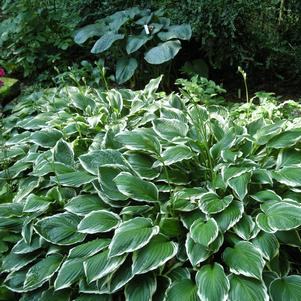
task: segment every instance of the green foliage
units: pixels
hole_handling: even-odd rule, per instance
[[[202,106],[191,97],[156,93],[161,77],[151,81],[143,90],[134,92],[126,89],[103,91],[71,87],[47,90],[24,97],[13,107],[7,107],[3,121],[0,184],[0,207],[1,293],[8,294],[5,289],[16,293],[16,300],[21,293],[21,300],[131,300],[249,300],[299,300],[301,291],[299,253],[300,245],[301,207],[300,203],[301,171],[300,165],[301,119],[283,120],[281,114],[264,116],[252,115],[256,110],[249,110],[249,118],[239,119],[225,108],[215,105]]]
[[[92,37],[98,37],[91,50],[92,54],[103,54],[107,64],[116,65],[115,80],[118,84],[123,84],[132,78],[138,68],[140,77],[144,75],[144,59],[148,64],[160,65],[170,61],[175,57],[181,48],[181,44],[180,40],[189,40],[192,34],[190,25],[186,24],[178,25],[170,25],[170,20],[164,16],[164,12],[161,9],[154,12],[148,9],[143,10],[133,6],[132,8],[118,12],[99,20],[94,24],[87,25],[76,32],[75,39],[75,43],[82,44]]]
[[[10,72],[18,73],[27,78],[42,80],[48,79],[54,72],[54,67],[58,64],[62,69],[67,66],[70,61],[70,56],[73,51],[74,45],[72,37],[74,29],[79,20],[77,15],[67,10],[69,1],[42,1],[20,0],[17,1],[5,0],[2,6],[2,13],[5,17],[0,23],[0,44],[1,52],[0,65]],[[39,75],[40,71],[44,73]]]
[[[225,102],[224,98],[221,95],[227,91],[218,85],[213,81],[206,78],[195,75],[190,80],[184,79],[177,79],[176,84],[181,86],[180,90],[182,94],[193,99],[194,102],[200,102],[204,104],[216,104]]]

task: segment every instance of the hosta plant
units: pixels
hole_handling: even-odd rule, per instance
[[[170,25],[170,19],[164,16],[164,10],[152,11],[148,9],[141,9],[137,7],[133,7],[123,11],[119,11],[111,15],[99,20],[94,24],[88,25],[78,30],[74,39],[76,43],[82,44],[92,37],[98,37],[91,50],[91,53],[99,55],[106,59],[106,64],[116,66],[115,81],[119,84],[125,83],[133,77],[136,71],[140,70],[140,81],[142,76],[147,76],[145,68],[145,63],[156,65],[152,68],[148,65],[148,70],[152,74],[158,74],[158,66],[172,60],[177,54],[181,48],[181,44],[180,40],[189,40],[192,34],[190,24],[174,25]]]
[[[260,119],[240,125],[229,117],[229,113],[225,108],[217,106],[204,107],[176,94],[167,95],[156,93],[160,78],[151,81],[143,91],[115,90],[99,93],[69,88],[32,95],[22,100],[3,121],[3,151],[1,155],[1,196],[4,201],[12,198],[12,203],[0,204],[1,254],[1,279],[3,288],[15,293],[22,300],[116,300],[139,301],[157,300],[174,301],[235,301],[300,300],[301,293],[300,240],[301,211],[300,198],[301,176],[300,157],[301,126],[282,120]]]

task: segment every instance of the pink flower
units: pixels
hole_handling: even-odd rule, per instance
[[[0,68],[0,77],[1,77],[5,76],[5,72],[3,68]]]

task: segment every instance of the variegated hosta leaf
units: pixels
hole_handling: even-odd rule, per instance
[[[55,163],[56,162],[60,162],[67,165],[74,165],[74,152],[70,145],[65,141],[63,140],[59,140],[56,145],[55,144],[53,155]]]
[[[152,273],[147,273],[149,274],[139,275],[140,276],[134,278],[131,282],[126,285],[125,290],[125,295],[126,301],[148,301],[152,300],[152,297],[156,290],[157,284],[156,279]]]
[[[190,229],[190,233],[192,238],[195,242],[207,247],[210,243],[211,243],[217,238],[219,229],[217,224],[215,220],[212,218],[208,219],[210,220],[204,221],[200,220],[196,220],[192,225]]]
[[[272,138],[267,144],[268,147],[279,149],[283,148],[287,148],[292,146],[301,140],[301,128],[294,128],[294,129],[283,132]]]
[[[177,244],[164,238],[165,237],[160,235],[155,237],[144,247],[138,251],[134,252],[133,259],[133,263],[132,272],[135,274],[142,274],[153,270],[164,265],[167,261],[173,258],[176,254],[178,250]]]
[[[125,195],[137,201],[154,202],[158,201],[158,190],[156,186],[152,183],[148,182],[130,174],[131,173],[122,172],[113,180],[116,184],[119,191]]]
[[[218,213],[222,211],[227,207],[229,206],[233,199],[232,195],[227,196],[223,198],[220,198],[216,193],[212,192],[209,192],[202,194],[199,200],[199,206],[202,211],[206,214],[214,214]]]
[[[65,261],[60,268],[58,274],[54,283],[54,287],[57,291],[58,290],[70,287],[73,283],[77,282],[80,278],[84,276],[83,258],[73,258],[75,259],[70,259]]]
[[[246,172],[242,174],[239,174],[241,175],[231,177],[228,181],[229,186],[231,187],[240,200],[243,200],[247,194],[248,192],[248,185],[250,181],[251,175],[251,173],[250,172]]]
[[[268,233],[262,231],[250,242],[260,250],[262,254],[265,259],[270,261],[273,258],[278,254],[280,246],[277,238],[274,234]]]
[[[301,276],[299,275],[291,275],[285,277],[276,279],[271,283],[270,288],[270,293],[273,301],[279,301],[286,300],[295,301],[299,301],[301,297]]]
[[[121,256],[109,257],[109,250],[105,250],[91,257],[84,261],[84,268],[87,281],[90,283],[103,277],[111,273],[117,269],[124,261],[126,258],[125,256]]]
[[[173,140],[174,138],[181,137],[186,137],[189,128],[188,128],[187,124],[184,123],[176,119],[171,119],[159,118],[154,121],[153,122],[153,127],[154,131],[158,134],[158,136],[169,141]]]
[[[93,176],[88,173],[84,171],[74,171],[76,172],[71,172],[63,174],[58,175],[50,178],[54,181],[54,182],[60,185],[65,186],[75,187],[79,187],[92,182],[93,181],[97,179],[97,177]]]
[[[93,211],[101,210],[107,208],[107,205],[102,201],[98,195],[94,194],[84,194],[73,198],[69,200],[69,202],[65,205],[64,209],[70,212],[80,216],[85,216]]]
[[[274,232],[279,230],[283,230],[287,231],[299,227],[301,224],[301,207],[298,203],[280,202],[271,201],[265,203],[261,205],[261,209],[262,209],[264,213],[264,218],[261,213],[256,219],[264,219],[266,222],[268,227]],[[262,228],[262,222],[259,221],[258,226]]]
[[[135,129],[137,130],[123,132],[117,135],[116,139],[126,147],[130,150],[134,150],[148,152],[156,154],[160,154],[161,152],[161,146],[159,140],[154,136],[146,129]]]
[[[93,211],[84,217],[84,219],[79,223],[78,227],[78,231],[82,233],[94,234],[96,233],[107,232],[112,230],[116,228],[121,221],[120,217],[116,214],[108,211],[106,210],[100,210],[96,211]]]
[[[223,256],[224,261],[229,267],[231,272],[240,275],[244,275],[248,277],[252,277],[258,279],[262,279],[262,272],[265,265],[265,262],[260,251],[250,242],[240,241],[232,248],[228,248],[224,251]]]
[[[250,215],[244,215],[243,216],[240,220],[233,228],[234,232],[240,237],[245,240],[248,240],[252,237],[253,231],[255,227],[255,223]]]
[[[52,277],[52,276],[59,268],[62,260],[62,256],[60,255],[51,255],[43,259],[34,265],[28,270],[24,283],[24,289],[27,291],[34,290],[41,286]]]
[[[248,301],[252,301],[256,300],[261,301],[270,301],[269,296],[267,292],[267,289],[263,282],[259,280],[257,280],[240,275],[236,275],[232,274],[229,276],[230,284],[230,288],[228,300],[231,301],[243,300]]]
[[[89,153],[79,156],[79,160],[84,169],[88,171],[90,173],[96,175],[98,175],[98,171],[101,166],[111,166],[113,165],[118,167],[119,166],[124,167],[126,163],[122,155],[119,151],[115,150],[94,150],[96,151],[87,152]]]
[[[110,241],[110,239],[106,238],[99,238],[101,239],[96,239],[76,246],[71,249],[70,250],[68,254],[68,259],[83,258],[92,256],[98,253],[109,245]]]
[[[217,263],[209,265],[205,265],[197,272],[196,277],[196,282],[198,289],[198,295],[201,301],[208,301],[212,300],[221,301],[227,300],[228,294],[230,287],[229,281],[226,275],[222,266]]]
[[[55,146],[58,140],[60,140],[63,136],[62,132],[59,131],[55,129],[45,129],[33,133],[31,136],[31,141],[42,147],[46,148],[50,148]]]
[[[242,217],[244,211],[244,207],[242,202],[238,201],[233,201],[232,203],[221,212],[214,216],[214,218],[218,226],[221,231],[225,232],[230,228],[237,224]]]
[[[35,224],[34,228],[37,233],[44,239],[54,244],[63,245],[71,245],[76,243],[81,242],[86,238],[86,234],[81,233],[77,232],[77,228],[80,221],[79,217],[73,214],[69,213],[63,213],[44,218],[40,220]]]
[[[173,282],[171,286],[168,290],[166,294],[166,301],[180,301],[184,300],[189,301],[200,301],[200,300],[197,293],[197,287],[195,283],[192,280],[188,279],[184,279]]]
[[[193,156],[194,155],[190,148],[184,145],[175,145],[177,146],[173,146],[166,148],[166,149],[162,154],[162,161],[163,159],[165,165],[168,166],[181,161],[191,159]]]
[[[187,255],[192,265],[195,266],[200,263],[203,262],[210,257],[211,253],[209,249],[204,246],[200,244],[195,242],[190,236],[191,235],[187,235],[187,237],[185,245]]]
[[[290,187],[300,187],[301,185],[301,168],[300,166],[296,167],[297,166],[293,166],[291,167],[284,167],[281,169],[273,172],[273,178],[279,182]]]
[[[115,233],[109,247],[110,252],[108,256],[116,256],[121,255],[125,253],[132,252],[139,249],[148,244],[151,238],[155,235],[159,233],[159,226],[153,226],[152,222],[150,219],[139,217],[135,218],[130,220],[122,223],[115,231]]]

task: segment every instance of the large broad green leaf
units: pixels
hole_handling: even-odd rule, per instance
[[[124,38],[124,34],[120,34],[112,32],[107,32],[107,33],[103,35],[100,39],[98,39],[91,50],[91,53],[96,54],[103,52],[111,47],[114,42],[118,40],[120,40]]]
[[[126,172],[122,172],[113,180],[116,184],[119,191],[123,194],[137,201],[153,202],[157,202],[158,200],[159,195],[157,187],[152,183],[141,179]]]
[[[172,40],[174,41],[169,41],[162,43],[157,46],[152,48],[145,53],[144,57],[147,62],[151,64],[161,64],[170,60],[174,58],[177,54],[181,48],[181,44],[179,40]]]
[[[59,131],[55,129],[45,129],[33,133],[31,136],[31,141],[40,146],[46,148],[50,148],[55,146],[58,140],[60,140],[63,136],[63,134]]]
[[[102,278],[116,270],[125,260],[127,256],[120,256],[110,257],[108,256],[109,252],[109,250],[105,250],[93,256],[84,261],[84,268],[87,281],[90,283],[101,278]]]
[[[171,241],[169,241],[161,235],[153,238],[146,246],[139,250],[134,253],[133,258],[133,265],[132,270],[133,274],[142,274],[150,271],[162,266],[169,260],[175,256],[178,250],[177,244]]]
[[[281,301],[286,300],[293,301],[297,301],[301,300],[301,276],[299,275],[291,275],[279,279],[275,279],[271,284],[270,287],[270,292],[273,301]]]
[[[149,242],[153,236],[159,233],[159,226],[153,226],[152,221],[149,219],[141,217],[138,217],[122,223],[115,231],[113,238],[109,247],[110,251],[110,256],[116,256],[120,255],[140,249],[144,246],[149,243]]]
[[[260,191],[253,195],[251,195],[252,198],[261,203],[268,201],[282,201],[282,198],[277,194],[273,191],[271,190],[262,190],[264,191]]]
[[[1,272],[8,272],[17,271],[28,265],[30,263],[34,261],[38,256],[37,254],[15,254],[11,252],[3,259],[1,268]]]
[[[120,217],[116,214],[115,213],[104,210],[97,210],[99,211],[94,211],[85,216],[83,220],[79,223],[78,227],[78,231],[82,233],[94,234],[97,233],[108,232],[114,229],[118,226],[121,221]]]
[[[267,290],[263,282],[261,281],[241,276],[233,275],[233,274],[229,276],[230,284],[230,290],[228,300],[231,301],[238,301],[242,300],[247,301],[269,301],[269,297],[267,293]]]
[[[27,198],[24,205],[23,212],[29,213],[33,212],[39,212],[37,211],[43,212],[47,210],[51,204],[51,203],[47,197],[35,195],[36,194],[30,194]]]
[[[121,113],[121,112],[123,108],[123,96],[119,91],[115,89],[112,89],[106,93],[106,99],[109,103],[110,107],[110,109],[116,112]],[[108,147],[107,143],[106,146]]]
[[[236,176],[235,176],[228,180],[228,183],[240,200],[243,200],[246,195],[247,195],[248,190],[248,184],[250,183],[251,173],[247,172]]]
[[[140,49],[146,42],[150,40],[151,37],[150,37],[146,35],[141,35],[137,36],[129,36],[127,41],[126,50],[128,54],[130,54]]]
[[[80,44],[84,43],[85,41],[91,37],[95,36],[99,36],[105,33],[107,29],[107,28],[104,23],[94,23],[96,24],[92,24],[85,26],[77,31],[74,37],[74,39],[75,43]]]
[[[276,169],[282,168],[285,167],[296,166],[300,164],[300,160],[301,154],[300,150],[296,150],[291,148],[287,149],[281,149],[277,158],[277,165]]]
[[[257,279],[261,279],[262,275],[262,271],[265,264],[265,262],[260,251],[250,242],[240,241],[232,248],[227,247],[223,254],[223,258],[225,262],[229,267],[230,271],[236,274],[241,274],[249,277],[253,277]]]
[[[227,207],[229,206],[233,199],[232,195],[227,196],[221,199],[216,193],[212,192],[209,192],[202,194],[199,200],[199,208],[206,214],[214,214],[218,213],[222,211]]]
[[[70,250],[68,255],[68,259],[83,258],[92,256],[99,252],[108,246],[111,240],[107,238],[100,238],[102,239],[97,239],[78,245]]]
[[[280,133],[281,133],[283,126],[285,122],[286,121],[282,120],[273,124],[267,125],[259,129],[254,136],[255,139],[257,144],[262,145],[266,144],[268,141]]]
[[[83,111],[85,111],[88,109],[90,111],[94,109],[96,104],[94,100],[88,96],[81,93],[73,93],[72,96],[71,101],[72,99],[72,104],[77,108]]]
[[[221,212],[219,213],[215,216],[214,217],[218,225],[220,230],[224,232],[226,231],[237,223],[242,217],[244,209],[243,203],[239,201],[233,201],[228,207]]]
[[[164,163],[166,166],[171,165],[175,163],[180,162],[184,160],[191,159],[193,156],[194,155],[192,151],[188,146],[182,145],[177,145],[175,146],[167,147],[163,153],[162,154],[162,158],[164,161]]]
[[[154,161],[148,154],[134,153],[133,152],[128,154],[127,159],[133,170],[140,175],[141,178],[145,179],[152,180],[159,176],[160,172],[160,168],[152,168]]]
[[[84,169],[91,173],[95,175],[98,175],[98,171],[100,167],[105,166],[117,166],[124,167],[125,165],[125,161],[122,155],[119,151],[115,150],[108,149],[104,150],[97,150],[89,152],[86,154],[79,156],[79,160]]]
[[[30,243],[28,243],[23,239],[19,240],[12,249],[12,252],[16,254],[25,254],[33,252],[41,248],[42,245],[40,237],[41,236],[35,235],[32,236]]]
[[[188,24],[183,24],[181,25],[174,25],[166,27],[167,31],[158,33],[158,37],[163,41],[167,41],[171,39],[177,39],[186,40],[190,40],[192,33],[191,26]]]
[[[62,213],[47,217],[39,220],[34,226],[35,231],[43,238],[48,241],[54,244],[63,245],[71,245],[76,243],[81,242],[85,239],[86,235],[82,233],[77,232],[77,227],[80,221],[79,217],[73,214],[69,213]]]
[[[273,233],[277,231],[268,224],[268,219],[266,215],[262,213],[259,213],[256,217],[256,223],[259,228],[265,232],[269,233]]]
[[[82,185],[90,183],[96,179],[97,179],[97,177],[88,173],[84,171],[74,171],[76,172],[71,172],[51,177],[51,181],[52,180],[56,183],[63,186],[78,187],[82,186]]]
[[[253,230],[255,229],[255,225],[256,225],[251,216],[244,214],[242,218],[240,220],[233,228],[234,231],[236,235],[245,240],[249,240],[251,238],[253,234]]]
[[[70,212],[81,216],[85,216],[93,211],[100,210],[107,208],[107,205],[102,201],[98,195],[88,194],[86,195],[80,195],[71,199],[65,206],[64,209]]]
[[[132,280],[131,282],[126,285],[125,290],[125,297],[126,301],[148,301],[152,300],[152,297],[156,290],[157,285],[156,280],[153,274],[149,273],[144,275],[140,275]]]
[[[121,288],[131,280],[134,276],[133,272],[132,271],[132,259],[129,255],[124,263],[110,276],[109,289],[111,293],[113,293]]]
[[[186,136],[188,132],[188,125],[180,121],[181,120],[173,119],[159,118],[153,121],[153,127],[155,131],[160,137],[169,141],[170,141],[175,138],[183,137],[187,137]]]
[[[267,143],[267,147],[269,147],[278,149],[283,148],[287,148],[292,146],[301,140],[301,128],[295,128],[281,133],[274,137]]]
[[[198,289],[198,295],[202,301],[209,300],[222,301],[227,300],[228,294],[230,287],[229,281],[225,273],[223,268],[220,264],[216,263],[208,265],[210,264],[204,266],[197,272],[196,277],[196,282]]]
[[[57,290],[66,288],[70,287],[73,283],[77,282],[80,278],[84,276],[83,262],[83,258],[73,258],[75,259],[66,260],[61,267],[59,271],[56,279],[54,283],[54,288]]]
[[[210,252],[210,250],[204,246],[195,242],[190,236],[191,235],[187,235],[187,237],[185,245],[187,255],[189,260],[193,266],[195,266],[202,262],[203,262],[209,258],[212,252]]]
[[[260,207],[264,211],[265,217],[269,227],[275,232],[279,230],[284,231],[290,230],[299,227],[301,224],[301,207],[298,203],[278,202],[273,201],[266,203]]]
[[[24,292],[23,285],[27,271],[26,270],[23,270],[19,271],[13,272],[9,274],[8,275],[4,281],[3,285],[11,291],[20,293]]]
[[[54,152],[53,154],[55,163],[56,162],[60,162],[67,165],[71,165],[71,167],[74,163],[74,154],[73,150],[67,142],[61,139],[61,140],[58,141],[54,148]]]
[[[26,278],[24,284],[24,289],[28,291],[33,290],[37,288],[42,286],[45,282],[49,280],[58,269],[60,265],[62,260],[62,256],[60,255],[51,255],[41,260],[30,268],[26,274]]]
[[[124,207],[125,202],[123,201],[128,199],[128,196],[125,195],[121,193],[118,189],[116,184],[114,180],[120,173],[123,169],[122,169],[115,167],[104,166],[99,168],[99,189],[101,192],[100,196],[101,195],[104,200],[105,201],[111,205],[112,205],[112,201],[111,203],[106,200],[107,197],[108,199],[118,201],[113,204],[117,203],[119,207]]]
[[[197,287],[196,285],[192,280],[188,279],[181,279],[183,280],[175,281],[167,292],[166,295],[166,301],[200,301],[200,300],[197,294]]]
[[[136,59],[134,58],[123,58],[118,60],[117,59],[116,68],[116,72],[115,77],[118,84],[122,84],[128,81],[134,74],[138,66],[138,63]]]
[[[206,247],[211,243],[217,238],[219,229],[217,224],[215,220],[211,217],[210,219],[206,221],[200,220],[196,220],[192,225],[190,229],[191,236],[194,241]]]
[[[273,258],[278,254],[280,246],[278,240],[274,234],[268,233],[262,231],[250,242],[260,250],[264,258],[270,261]]]
[[[161,153],[161,146],[159,141],[155,136],[150,134],[146,129],[135,129],[137,130],[130,131],[126,131],[119,134],[116,137],[119,142],[123,144],[130,150],[135,150],[159,154]]]
[[[301,167],[297,166],[299,167],[285,167],[279,170],[273,172],[273,178],[279,182],[288,186],[293,187],[300,187],[301,185]]]

